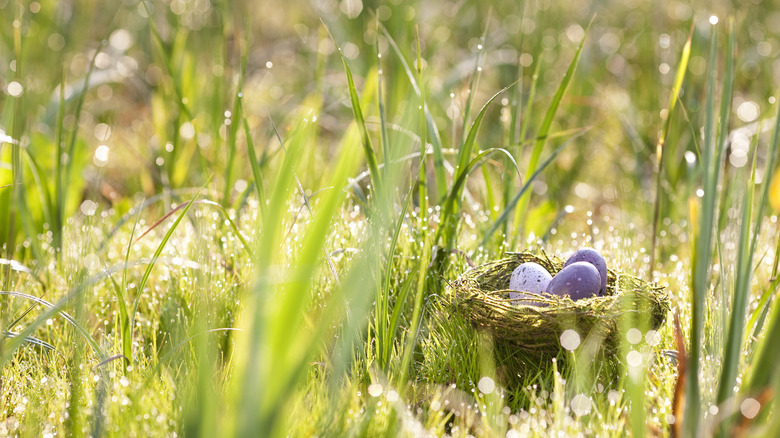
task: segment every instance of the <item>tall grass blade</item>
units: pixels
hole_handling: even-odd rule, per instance
[[[0,295],[25,299],[34,302],[47,308],[60,316],[76,329],[84,338],[90,346],[98,355],[102,357],[102,350],[98,344],[87,330],[72,317],[66,313],[62,311],[58,305],[52,303],[37,297],[24,293],[12,291],[0,291]],[[22,339],[30,337],[26,330],[19,334],[15,334]]]
[[[401,312],[406,303],[406,298],[412,282],[407,280],[396,298],[391,315],[389,304],[391,292],[390,285],[393,261],[404,221],[412,200],[414,191],[417,187],[425,169],[425,156],[421,156],[416,179],[411,185],[406,195],[400,211],[397,215],[397,218],[387,254],[384,272],[385,278],[384,284],[380,291],[380,297],[377,301],[376,325],[377,329],[377,340],[380,366],[385,373],[389,364],[392,347],[392,342],[398,327],[398,323]],[[422,244],[426,244],[423,239]]]
[[[359,289],[355,283],[354,273],[333,292],[318,320],[311,321],[306,312],[310,298],[310,290],[333,216],[343,200],[343,194],[335,189],[326,193],[326,198],[319,203],[317,211],[308,226],[303,244],[287,274],[277,281],[273,281],[271,269],[285,251],[279,251],[282,221],[289,187],[293,185],[293,165],[304,145],[294,145],[285,156],[285,162],[276,182],[269,207],[269,215],[264,220],[263,235],[258,246],[258,276],[255,291],[256,305],[249,334],[250,349],[247,353],[244,374],[239,381],[246,382],[242,388],[237,421],[237,436],[278,435],[283,433],[287,404],[295,392],[295,388],[309,364],[312,354],[321,347],[321,341],[330,328],[346,311],[344,304]],[[353,148],[343,148],[333,178],[334,186],[345,184],[360,160]],[[361,283],[365,284],[366,270],[360,272]],[[361,322],[362,312],[355,319]]]
[[[734,395],[734,390],[741,356],[745,318],[750,290],[750,285],[752,277],[752,264],[754,252],[751,243],[750,229],[753,210],[756,164],[754,155],[751,181],[746,188],[743,201],[739,240],[737,245],[736,275],[731,303],[730,314],[727,336],[725,342],[722,360],[723,365],[718,386],[717,403],[721,404]],[[722,437],[729,422],[722,422],[720,426]]]
[[[547,168],[564,148],[582,135],[586,131],[582,131],[581,133],[576,135],[562,144],[551,153],[549,157],[536,168],[534,170],[532,174],[528,177],[518,193],[509,201],[505,209],[499,217],[484,234],[482,241],[480,245],[484,246],[489,242],[492,236],[509,218],[513,210],[531,186],[531,185],[543,170]]]
[[[692,319],[690,329],[689,377],[687,381],[686,400],[683,429],[688,436],[695,436],[699,430],[701,411],[701,399],[699,383],[699,370],[703,346],[704,324],[704,315],[710,283],[709,269],[711,261],[715,211],[717,197],[717,185],[723,149],[714,137],[715,109],[715,98],[717,27],[712,26],[707,73],[708,81],[705,106],[704,139],[702,146],[703,195],[700,212],[697,219],[691,218],[691,223],[695,228],[691,272],[691,305]]]
[[[192,121],[193,117],[191,112],[186,104],[187,100],[184,95],[178,75],[176,75],[173,66],[173,61],[169,52],[166,48],[165,42],[156,25],[153,18],[155,15],[147,0],[142,0],[141,3],[145,10],[150,31],[152,35],[152,39],[160,54],[167,72],[172,79],[173,88],[177,107],[184,115],[188,119]]]
[[[188,202],[161,240],[153,256],[151,261],[147,267],[138,286],[135,301],[134,299],[133,309],[130,315],[130,328],[131,338],[135,325],[135,319],[137,312],[140,299],[143,295],[145,286],[148,280],[152,270],[161,254],[165,246],[170,239],[172,235],[193,204],[199,193],[189,202]],[[132,353],[128,358],[132,361]]]
[[[425,122],[426,131],[433,148],[432,155],[433,157],[436,193],[437,195],[436,202],[442,202],[447,195],[447,184],[444,163],[443,145],[438,128],[425,100],[423,85],[420,78],[416,79],[413,72],[395,41],[384,26],[380,24],[380,29],[398,58],[414,91],[420,99]],[[421,66],[421,55],[418,37],[418,66]]]
[[[383,161],[385,164],[383,175],[383,180],[387,180],[387,174],[392,173],[390,168],[391,158],[390,144],[387,135],[386,119],[385,114],[384,83],[384,72],[381,61],[381,53],[379,52],[378,38],[376,44],[378,72],[377,73],[377,101],[380,130],[380,144],[383,155]]]
[[[532,150],[528,166],[527,174],[532,174],[537,168],[551,127],[564,96],[573,78],[575,72],[586,40],[591,26],[595,18],[595,15],[589,23],[572,60],[561,82],[548,106],[544,118],[537,134],[537,140]],[[515,230],[519,232],[521,217],[525,214],[529,201],[528,197],[521,198],[519,208],[515,211],[514,226]],[[528,186],[529,180],[525,180],[524,186]],[[516,232],[517,237],[520,233]]]
[[[26,336],[21,338],[29,344],[38,346],[50,351],[55,351],[56,349],[54,346],[46,342],[31,336]],[[2,335],[6,338],[13,338],[21,336],[17,333],[9,331],[3,331]]]
[[[764,183],[752,240],[750,233],[756,178],[756,163],[758,152],[755,150],[751,178],[747,188],[742,209],[742,222],[738,246],[737,267],[733,299],[730,311],[731,317],[728,329],[728,337],[724,346],[723,365],[718,392],[718,402],[722,403],[733,396],[733,388],[736,381],[741,356],[741,351],[747,306],[750,293],[753,268],[753,261],[757,248],[757,239],[766,203],[769,184]],[[733,83],[735,36],[732,27],[729,38],[729,57],[726,68],[726,77],[724,94],[732,91]],[[730,97],[722,107],[721,116],[727,119],[731,106]],[[727,123],[721,122],[721,139],[728,135]],[[725,435],[728,423],[724,422],[721,426],[721,436]],[[770,169],[774,159],[771,154],[766,166]]]
[[[362,145],[371,176],[372,185],[375,193],[378,197],[382,197],[384,193],[381,175],[378,169],[376,157],[374,151],[362,112],[359,99],[351,70],[343,53],[339,50],[346,73],[347,77],[350,100],[355,120],[360,132]],[[385,201],[380,200],[380,205]]]
[[[295,169],[291,168],[290,170],[308,213],[312,216],[314,215],[310,201],[310,197],[306,193]],[[339,282],[339,277],[329,252],[328,252],[327,248],[323,247],[323,252],[331,273],[335,281]],[[281,146],[281,148],[287,155],[288,152],[284,142],[273,120],[268,113],[268,115],[274,132]]]
[[[465,186],[465,179],[474,163],[472,156],[476,143],[476,137],[487,110],[491,103],[500,95],[516,84],[515,82],[496,93],[485,103],[477,115],[468,132],[468,136],[464,141],[458,156],[458,162],[455,171],[453,184],[442,209],[441,224],[436,234],[435,243],[443,242],[448,248],[452,248],[455,242],[458,219],[460,212],[460,204]],[[477,158],[481,158],[485,154],[481,153]]]
[[[753,362],[754,366],[743,390],[745,394],[750,395],[762,390],[770,385],[772,379],[777,379],[778,371],[777,365],[780,361],[780,351],[777,347],[777,343],[780,338],[780,300],[774,297],[772,308],[769,314],[769,324],[766,334],[758,346]],[[769,148],[768,157],[764,174],[765,181],[763,186],[756,226],[753,245],[757,245],[758,228],[763,218],[763,210],[770,202],[772,197],[769,177],[772,173],[772,169],[776,169],[778,164],[780,152],[780,111],[777,111],[774,123],[774,131]],[[767,297],[774,295],[780,284],[780,276],[776,276],[777,272],[773,270],[773,277],[767,291]],[[754,331],[759,329],[758,322]],[[777,246],[780,248],[780,239]],[[778,256],[776,252],[776,262]]]
[[[263,186],[261,166],[256,154],[254,143],[243,103],[243,96],[239,96],[242,117],[241,121],[247,144],[247,149],[249,156],[251,169],[253,177],[253,184],[258,200],[259,209],[262,217],[266,214],[266,205],[265,190]]]
[[[227,207],[230,203],[230,192],[232,188],[232,176],[237,149],[236,143],[239,131],[243,128],[246,116],[243,112],[242,98],[243,94],[248,54],[248,41],[239,39],[240,49],[240,67],[232,111],[233,121],[228,128],[227,132],[228,152],[228,159],[225,170],[225,182],[222,200],[222,205]]]
[[[485,42],[487,33],[487,24],[481,36],[474,68],[468,90],[468,95],[464,112],[462,131],[460,136],[461,142],[458,154],[457,162],[461,162],[467,135],[468,134],[467,129],[469,125],[469,119],[474,99],[477,93],[478,85],[482,70],[481,66],[486,48]]]
[[[654,204],[653,223],[652,221],[653,228],[651,236],[650,268],[651,273],[655,267],[655,258],[658,230],[658,223],[660,219],[660,214],[661,194],[663,190],[662,182],[663,176],[663,166],[664,150],[674,110],[678,101],[688,66],[694,29],[694,24],[692,24],[689,33],[688,37],[683,47],[675,78],[667,107],[666,118],[656,146],[656,198]]]

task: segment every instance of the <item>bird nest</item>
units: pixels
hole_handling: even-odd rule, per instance
[[[563,260],[542,253],[537,255],[529,252],[519,253],[508,253],[506,258],[479,266],[464,273],[447,288],[447,298],[457,311],[477,328],[492,335],[496,347],[503,350],[521,349],[524,357],[556,357],[561,350],[561,335],[567,330],[574,330],[582,341],[575,344],[591,347],[593,351],[614,352],[619,344],[618,333],[632,327],[643,327],[656,329],[663,323],[670,308],[670,298],[663,288],[629,275],[609,270],[605,295],[573,301],[567,296],[563,297],[547,294],[524,298],[521,302],[509,299],[509,280],[514,269],[522,263],[533,262],[538,263],[554,276],[563,266]],[[575,346],[571,342],[565,347]]]

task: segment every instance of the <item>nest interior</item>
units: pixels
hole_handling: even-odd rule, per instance
[[[670,308],[670,297],[662,288],[632,276],[608,270],[607,290],[604,296],[577,300],[545,294],[533,299],[525,298],[526,304],[533,301],[535,305],[517,304],[509,299],[508,283],[513,270],[524,262],[537,262],[554,275],[563,267],[563,261],[556,257],[525,252],[507,254],[506,258],[479,266],[464,273],[448,288],[447,295],[455,310],[477,328],[490,334],[498,348],[505,351],[520,349],[523,357],[557,356],[561,349],[560,335],[566,330],[574,330],[580,336],[582,348],[590,347],[594,351],[614,352],[618,345],[619,331],[634,327],[651,327],[656,329],[663,323]]]

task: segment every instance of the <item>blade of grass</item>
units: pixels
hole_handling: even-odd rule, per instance
[[[769,184],[764,182],[758,208],[752,239],[748,244],[753,199],[756,181],[756,171],[757,149],[754,154],[752,173],[746,195],[747,199],[743,208],[743,221],[738,248],[737,273],[727,342],[724,348],[723,367],[718,394],[718,402],[722,403],[733,395],[733,387],[736,379],[741,356],[741,348],[745,323],[745,312],[747,307],[753,270],[753,261],[757,248],[758,240],[765,208],[768,202]],[[730,23],[729,46],[729,60],[727,64],[726,83],[730,94],[733,83],[735,40],[733,25],[733,19]],[[771,145],[764,175],[768,175],[776,162],[777,148],[777,137],[775,136]],[[729,99],[726,107],[722,107],[721,116],[728,118],[728,114],[731,107]],[[721,436],[725,436],[727,423],[723,422],[721,426]],[[721,124],[721,139],[729,135]]]
[[[553,151],[547,159],[538,166],[531,175],[527,178],[525,183],[520,190],[515,196],[507,205],[504,211],[488,230],[484,235],[480,246],[486,245],[492,236],[502,225],[509,217],[515,207],[537,177],[557,156],[564,148],[582,135],[586,131],[583,131],[566,141]]]
[[[59,309],[57,305],[37,297],[24,293],[12,291],[0,291],[0,295],[25,299],[36,303],[54,311],[71,325],[80,333],[98,355],[102,354],[102,351],[98,344],[86,329],[72,317],[63,311]],[[17,334],[20,338],[25,339],[29,337],[29,334],[24,331],[20,334]]]
[[[239,121],[245,122],[245,114],[242,112],[243,108],[242,101],[248,54],[248,42],[244,39],[236,39],[240,45],[240,67],[237,86],[234,98],[232,114],[234,122],[230,124],[227,130],[228,141],[228,159],[225,170],[225,183],[222,200],[222,206],[228,206],[229,202],[232,180],[232,176],[236,152],[236,145],[238,133],[241,128]]]
[[[46,342],[30,336],[26,336],[21,338],[26,342],[30,344],[38,346],[50,351],[55,351],[56,349],[54,346]],[[17,333],[9,331],[3,331],[3,337],[8,338],[13,338],[21,336]]]
[[[377,325],[379,329],[378,343],[380,353],[380,365],[383,371],[387,373],[393,340],[397,331],[401,310],[406,303],[406,298],[413,282],[408,280],[404,283],[393,307],[388,326],[386,320],[390,312],[389,308],[391,271],[392,263],[404,220],[411,203],[415,189],[419,187],[420,180],[425,176],[425,161],[426,155],[422,155],[419,163],[416,179],[411,185],[405,197],[401,210],[398,214],[386,261],[384,286],[382,290],[380,312],[377,316]],[[425,245],[425,238],[420,238],[421,245]],[[421,229],[421,234],[425,236],[425,231]],[[425,219],[421,223],[426,224]],[[420,269],[417,265],[414,269]],[[414,276],[413,272],[410,277]]]
[[[152,270],[161,254],[165,246],[170,239],[173,233],[178,227],[179,224],[186,215],[189,210],[201,192],[198,192],[192,200],[185,205],[181,212],[161,240],[153,256],[151,261],[147,267],[138,286],[135,301],[134,299],[133,309],[130,315],[130,329],[131,339],[135,324],[135,319],[140,299],[144,293],[144,288],[148,280]],[[132,351],[131,354],[127,357],[132,360]]]
[[[258,198],[258,202],[261,218],[266,214],[266,204],[265,191],[263,187],[261,165],[257,158],[250,128],[248,122],[243,102],[243,95],[238,97],[240,104],[241,112],[242,116],[241,120],[247,144],[247,149],[250,161],[250,167],[253,175],[254,183],[253,185],[255,189]]]
[[[433,243],[438,245],[441,241],[448,248],[453,248],[456,235],[456,230],[460,213],[460,205],[465,185],[465,179],[469,172],[473,162],[472,155],[476,142],[476,137],[487,110],[491,103],[500,95],[516,84],[516,81],[493,95],[483,106],[477,115],[468,132],[468,135],[459,153],[458,161],[454,175],[455,181],[450,189],[449,195],[442,208],[441,223]]]
[[[162,57],[163,64],[167,72],[173,80],[172,81],[176,104],[179,110],[185,115],[188,120],[192,121],[193,117],[189,109],[186,104],[187,100],[184,96],[180,82],[177,78],[170,53],[166,48],[165,43],[153,19],[154,13],[146,0],[142,0],[141,3],[146,12],[147,20],[152,35],[152,39],[159,52]]]
[[[132,328],[130,323],[131,319],[127,306],[125,293],[128,289],[128,269],[130,252],[133,245],[129,243],[125,252],[124,268],[122,274],[122,280],[121,287],[116,290],[116,294],[119,307],[120,324],[122,337],[122,351],[125,362],[128,366],[132,364]],[[140,209],[138,209],[135,222],[130,235],[129,242],[133,242],[133,239],[140,220]]]
[[[153,224],[133,242],[135,244],[142,238],[179,210],[190,207],[190,204],[202,204],[212,206],[216,208],[228,222],[247,253],[251,254],[251,248],[236,224],[222,205],[213,201],[203,199],[186,202],[178,205],[159,219]]]
[[[433,167],[435,179],[434,184],[435,184],[437,197],[436,202],[442,202],[447,195],[447,185],[444,164],[443,145],[438,128],[425,100],[424,90],[422,82],[421,71],[418,71],[417,79],[395,41],[385,27],[380,22],[380,30],[395,53],[400,62],[413,89],[421,101],[422,112],[424,113],[425,127],[426,131],[433,148]],[[418,66],[421,70],[421,54],[419,40],[418,36],[418,48],[417,52]]]
[[[298,160],[303,147],[301,137],[302,131],[309,128],[309,124],[304,120],[299,119],[283,156],[283,162],[273,184],[269,186],[271,190],[267,213],[262,219],[260,234],[253,259],[255,264],[255,281],[250,291],[250,297],[253,301],[249,306],[249,314],[247,324],[247,346],[241,365],[243,369],[237,373],[236,407],[234,417],[235,436],[242,437],[256,436],[260,430],[262,435],[268,435],[270,431],[269,419],[265,413],[259,413],[261,404],[265,401],[267,365],[269,350],[267,337],[274,313],[269,311],[274,295],[275,280],[272,276],[272,269],[279,256],[283,233],[284,218],[288,203],[290,187],[296,182],[294,167]],[[288,374],[290,369],[281,369],[281,373]]]
[[[297,253],[289,274],[274,284],[269,277],[269,270],[280,253],[277,246],[281,240],[265,235],[266,230],[278,231],[283,217],[281,213],[269,217],[276,225],[266,223],[259,251],[268,250],[269,254],[259,254],[258,272],[259,276],[255,291],[259,301],[250,332],[252,346],[258,352],[250,352],[246,372],[261,374],[247,381],[255,382],[244,391],[244,400],[257,400],[257,404],[243,404],[239,416],[238,432],[240,436],[275,435],[282,433],[286,419],[284,414],[288,402],[295,393],[295,388],[309,365],[312,355],[321,345],[322,337],[335,322],[330,315],[343,315],[346,311],[345,302],[350,302],[359,292],[366,297],[364,287],[356,287],[356,279],[364,286],[367,273],[373,271],[360,263],[362,272],[354,273],[333,292],[318,321],[308,324],[307,310],[315,271],[319,265],[320,254],[329,235],[328,230],[335,213],[343,201],[343,193],[334,189],[326,192],[308,226],[301,249]],[[360,161],[353,147],[341,149],[332,181],[334,186],[343,185]],[[304,145],[298,145],[286,155],[287,164],[280,174],[280,181],[292,187],[293,181],[292,163]],[[272,208],[286,202],[285,190],[277,187],[271,203]],[[348,317],[343,323],[349,325],[365,320],[362,310],[356,319]]]
[[[695,436],[699,429],[702,405],[699,384],[699,370],[703,346],[704,324],[704,315],[709,287],[709,269],[711,261],[715,211],[722,149],[714,137],[716,64],[717,28],[714,24],[711,28],[711,35],[707,73],[707,86],[705,106],[704,140],[702,144],[702,168],[704,173],[703,194],[701,201],[701,209],[697,219],[689,221],[695,227],[691,271],[691,306],[692,318],[690,329],[689,376],[687,380],[685,413],[683,429],[688,436]]]
[[[757,393],[770,385],[772,379],[776,379],[778,371],[776,364],[780,361],[780,351],[777,347],[777,343],[780,338],[780,301],[775,297],[770,314],[769,325],[765,336],[756,349],[755,359],[751,361],[754,365],[750,375],[742,389],[743,393],[748,395]],[[769,153],[764,174],[765,181],[763,185],[762,193],[754,236],[753,245],[757,245],[757,238],[763,218],[763,210],[770,201],[770,183],[768,179],[773,169],[777,167],[780,151],[780,111],[776,113],[774,124],[774,131],[769,148]],[[775,271],[767,292],[772,297],[780,284],[780,276],[776,276]],[[762,308],[770,304],[769,303],[759,306]],[[778,240],[778,248],[780,248],[780,240]],[[754,330],[759,330],[758,325]],[[776,261],[778,256],[776,252]]]
[[[734,395],[734,387],[742,354],[742,346],[745,318],[750,290],[752,275],[753,248],[750,242],[750,233],[755,187],[756,161],[756,154],[754,154],[751,179],[745,190],[742,208],[742,213],[739,238],[737,246],[736,275],[731,303],[729,324],[723,352],[721,376],[719,382],[717,400],[718,406]],[[719,424],[720,435],[725,438],[730,422],[724,421]]]
[[[360,102],[351,70],[346,59],[340,48],[338,50],[340,55],[346,72],[350,99],[354,117],[360,132],[363,149],[367,164],[371,175],[371,179],[374,192],[379,199],[380,205],[385,201],[378,197],[384,196],[383,185],[372,143],[366,125],[361,108]]]
[[[380,148],[383,154],[383,161],[385,164],[385,168],[381,178],[386,181],[388,173],[392,174],[391,169],[388,168],[391,162],[391,155],[390,146],[387,135],[385,111],[385,105],[383,93],[384,79],[384,74],[381,59],[381,54],[379,50],[379,40],[377,39],[375,46],[377,54],[377,63],[378,67],[377,78],[377,102],[380,127]]]
[[[57,196],[56,202],[56,206],[52,206],[56,212],[52,221],[53,230],[61,230],[63,226],[64,196],[63,164],[64,144],[64,127],[65,107],[66,69],[64,64],[61,71],[61,78],[59,86],[59,104],[57,112],[56,131],[55,182],[54,190]],[[61,232],[53,232],[53,244],[55,248],[61,248],[62,242]]]
[[[575,72],[586,40],[591,26],[596,17],[594,16],[589,23],[575,53],[574,57],[567,70],[557,90],[548,106],[543,120],[537,135],[538,139],[532,150],[528,166],[527,174],[531,174],[537,168],[551,127],[564,96],[573,78]],[[514,236],[518,239],[522,231],[521,220],[527,209],[529,201],[529,197],[524,197],[520,199],[520,207],[516,210],[513,225],[515,230],[521,232],[515,232]],[[524,186],[530,182],[526,180]]]
[[[427,110],[424,83],[422,75],[422,65],[420,40],[418,32],[417,37],[417,80],[421,85],[420,89],[415,88],[420,99],[420,148],[421,159],[418,171],[418,197],[420,201],[419,206],[421,217],[421,227],[419,231],[420,250],[417,260],[416,270],[417,276],[410,275],[408,282],[411,286],[412,279],[416,280],[414,284],[415,288],[415,297],[413,305],[410,331],[405,343],[402,347],[400,370],[397,381],[403,395],[408,385],[407,378],[417,340],[417,336],[422,315],[423,298],[425,294],[426,281],[429,274],[429,268],[427,264],[432,252],[431,246],[428,242],[429,234],[428,219],[429,221],[425,161],[427,146],[426,137],[430,134],[433,145],[434,165],[436,171],[437,197],[437,202],[443,200],[446,193],[446,183],[444,179],[441,143],[437,129],[430,114]],[[410,81],[414,87],[415,79],[410,73],[409,69],[394,42],[391,43],[404,66]],[[395,325],[396,314],[391,319],[391,326]],[[385,35],[390,36],[386,30]]]
[[[692,22],[688,37],[683,47],[675,78],[667,107],[666,117],[656,147],[656,188],[653,218],[653,227],[651,240],[650,263],[650,272],[652,273],[655,267],[655,257],[657,241],[658,225],[660,218],[660,212],[661,194],[663,189],[662,184],[662,179],[664,151],[673,113],[681,91],[687,69],[691,51],[691,47],[694,29],[694,25]]]
[[[387,330],[387,338],[392,341],[397,334],[400,325],[402,312],[407,299],[412,289],[417,284],[416,279],[418,276],[419,265],[416,265],[411,271],[398,292],[396,298],[396,303],[393,307]],[[384,356],[387,359],[388,365],[391,354],[392,346],[393,346],[392,342],[386,342]],[[385,364],[384,371],[386,372],[388,367]]]
[[[292,175],[296,184],[298,190],[302,198],[310,216],[314,216],[310,201],[310,198],[306,193],[295,169],[291,168]],[[324,256],[327,262],[331,274],[336,282],[339,282],[339,276],[336,270],[329,252],[328,252],[327,248],[323,247]],[[288,151],[284,145],[285,144],[274,122],[269,113],[268,116],[277,139],[280,143],[282,149],[287,155]]]
[[[468,134],[467,129],[469,125],[469,118],[474,99],[476,94],[482,69],[482,62],[486,48],[487,24],[485,27],[479,41],[477,54],[474,67],[468,89],[468,95],[464,111],[463,124],[460,136],[460,146],[458,156],[456,161],[460,163],[464,152],[464,148],[466,140]]]

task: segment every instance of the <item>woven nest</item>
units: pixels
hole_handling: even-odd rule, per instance
[[[447,298],[457,311],[477,328],[491,334],[497,347],[503,350],[521,349],[524,357],[557,356],[561,349],[561,334],[568,329],[576,331],[581,338],[583,347],[590,345],[593,349],[603,352],[614,352],[619,343],[619,328],[625,329],[643,324],[643,317],[655,330],[663,323],[670,308],[670,297],[662,288],[632,276],[609,270],[605,296],[574,301],[567,297],[543,294],[535,298],[524,298],[525,305],[509,299],[508,285],[513,270],[522,263],[535,261],[554,275],[563,267],[563,260],[543,254],[524,253],[508,253],[506,258],[479,266],[464,273],[448,288]]]

